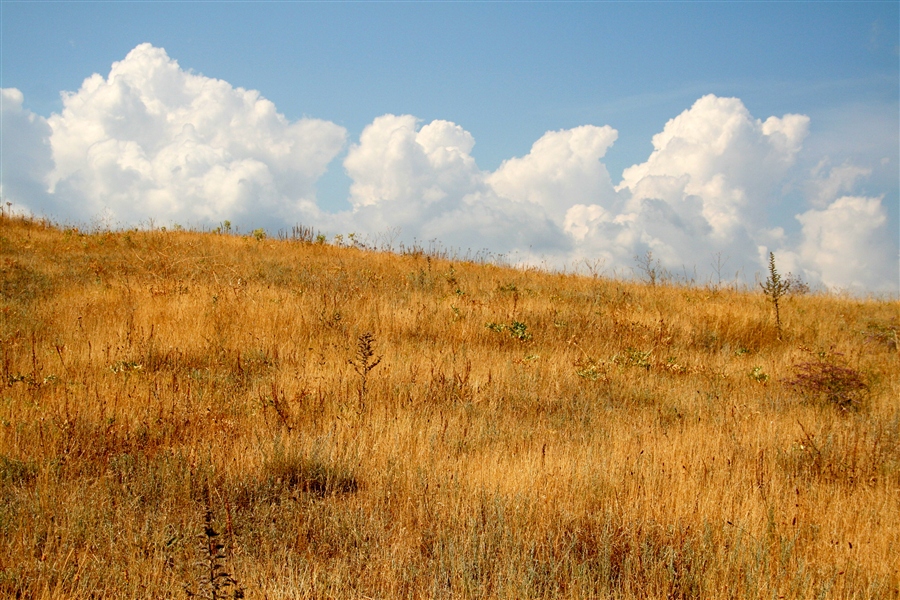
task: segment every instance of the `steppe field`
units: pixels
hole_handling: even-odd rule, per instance
[[[900,590],[900,301],[805,292],[800,285],[779,299],[780,329],[771,299],[762,289],[552,273],[459,259],[417,247],[382,253],[357,242],[327,243],[302,227],[282,237],[174,230],[81,231],[5,214],[0,223],[0,598],[512,598],[860,598],[899,598]]]

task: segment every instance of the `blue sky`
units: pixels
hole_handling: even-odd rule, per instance
[[[59,153],[65,151],[59,130],[80,131],[88,112],[53,121],[64,112],[60,92],[77,92],[94,72],[107,79],[113,66],[144,42],[161,51],[183,71],[260,93],[290,124],[317,119],[333,125],[341,143],[323,142],[328,163],[308,166],[309,180],[291,194],[277,180],[270,192],[293,206],[258,223],[274,229],[298,216],[324,229],[354,228],[377,237],[379,229],[398,228],[419,238],[440,234],[448,246],[474,244],[554,267],[599,255],[611,271],[622,272],[635,254],[650,249],[672,268],[691,263],[702,272],[715,252],[726,252],[746,280],[762,266],[760,248],[780,251],[797,272],[824,286],[896,291],[898,287],[898,172],[900,70],[899,11],[897,2],[532,2],[395,3],[391,2],[2,2],[1,88],[21,91],[21,103],[6,97],[4,132],[8,141],[19,135],[11,110],[49,120],[54,156],[30,162],[54,166],[61,182]],[[703,132],[730,122],[723,110],[753,123],[795,114],[809,118],[765,188],[766,198],[752,198],[735,167],[748,146],[773,140],[762,129],[727,148],[728,159],[676,157],[677,139],[653,161],[653,137],[691,107],[685,131]],[[48,199],[20,197],[18,204],[62,218],[90,220],[100,204],[116,224],[155,217],[151,200],[144,211],[120,211],[110,183],[95,172],[86,183],[56,189]],[[384,150],[367,153],[361,135],[385,126],[412,134],[436,120],[465,130],[464,140],[444,126],[437,146],[457,148],[455,167],[429,154],[427,175],[413,154],[375,165]],[[549,149],[539,156],[531,147],[549,132],[574,131],[590,124],[589,165]],[[177,209],[170,203],[154,220],[181,220],[202,226],[223,217],[225,208]],[[841,219],[861,212],[870,222],[858,239],[815,245],[812,238],[835,235]],[[403,177],[424,181],[441,204],[407,210],[416,198],[397,191],[396,180]],[[546,174],[528,186],[574,194],[569,205],[529,195],[524,179],[510,180],[512,172]],[[712,236],[706,246],[667,240],[669,229],[703,218],[686,240],[702,231]],[[691,181],[676,200],[674,190],[646,192],[652,177],[682,178],[680,168]],[[733,218],[754,223],[735,233],[709,215],[747,211]],[[144,132],[132,130],[116,141],[131,140],[155,163]],[[857,252],[859,263],[846,273],[832,265],[835,255]],[[10,154],[20,152],[4,144],[4,196],[12,195]],[[656,199],[673,208],[665,223],[647,220]],[[140,189],[162,190],[167,184],[145,172]],[[644,183],[622,177],[626,168],[643,164]],[[740,101],[731,105],[694,104],[708,96]],[[376,121],[384,115],[412,115],[416,122]],[[250,227],[257,212],[236,210],[235,217]],[[550,185],[560,173],[572,173],[569,188]],[[87,194],[112,194],[98,205],[85,202]],[[521,230],[520,237],[503,236],[504,222]],[[833,197],[813,197],[827,179]],[[445,223],[455,219],[469,224],[462,234]],[[528,167],[517,172],[510,160],[529,158]],[[608,175],[589,172],[596,159]],[[480,237],[470,235],[473,223],[484,226]],[[695,201],[703,215],[684,212]],[[748,161],[769,155],[761,151],[745,155]],[[869,243],[874,232],[881,242],[875,251]],[[691,145],[708,144],[690,132]],[[739,205],[723,208],[726,195]],[[871,200],[833,203],[844,197]],[[615,140],[598,128],[614,128]],[[237,150],[226,157],[233,170]],[[194,207],[207,201],[199,191]],[[794,217],[818,209],[804,221]],[[853,278],[861,268],[871,275]]]

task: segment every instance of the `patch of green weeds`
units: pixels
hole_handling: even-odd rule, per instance
[[[491,322],[486,324],[486,328],[498,333],[506,332],[512,337],[520,341],[525,342],[531,340],[533,336],[528,331],[527,325],[523,322],[515,320],[508,324]]]
[[[634,366],[650,370],[652,364],[650,361],[651,355],[651,351],[642,351],[632,347],[628,347],[625,351],[624,355],[616,355],[613,360],[617,364],[628,366]]]
[[[748,375],[750,379],[759,383],[764,383],[768,382],[770,378],[769,375],[764,372],[761,366],[755,366]]]

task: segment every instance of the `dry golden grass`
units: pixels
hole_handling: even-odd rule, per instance
[[[900,593],[900,361],[898,301],[807,295],[782,298],[783,340],[778,339],[771,305],[760,291],[660,286],[451,261],[417,251],[398,255],[328,245],[180,231],[83,232],[5,216],[0,224],[0,596],[30,598],[234,596],[239,588],[247,598],[896,598]]]

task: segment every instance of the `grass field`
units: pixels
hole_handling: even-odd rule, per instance
[[[163,230],[82,232],[4,215],[0,230],[0,596],[28,598],[718,598],[900,598],[900,302],[817,294],[788,295],[780,301],[782,332],[777,331],[772,303],[758,290],[651,284],[448,260],[416,249],[394,254],[294,239]]]

